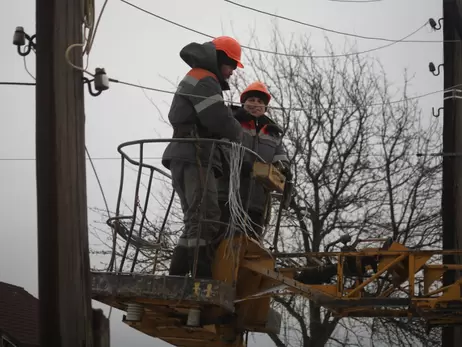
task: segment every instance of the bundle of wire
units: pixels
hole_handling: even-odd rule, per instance
[[[249,216],[245,210],[242,203],[240,193],[240,183],[241,171],[244,158],[246,152],[244,147],[239,144],[232,143],[229,152],[229,168],[230,174],[229,180],[228,205],[230,218],[229,219],[229,223],[225,237],[229,239],[233,239],[237,230],[238,230],[244,233],[248,236],[252,236],[258,238],[258,236],[253,227],[253,224]]]

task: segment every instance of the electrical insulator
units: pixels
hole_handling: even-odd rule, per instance
[[[437,25],[436,21],[432,18],[429,19],[429,24],[432,28],[436,30],[436,25]]]
[[[434,63],[430,62],[429,65],[429,71],[432,72],[432,73],[436,71],[436,67],[435,67]]]
[[[95,90],[99,91],[103,91],[109,89],[109,79],[104,69],[105,68],[96,68],[95,71],[94,82]]]
[[[17,46],[24,46],[25,44],[26,35],[24,31],[24,28],[20,26],[18,26],[15,31],[13,39],[13,44]]]

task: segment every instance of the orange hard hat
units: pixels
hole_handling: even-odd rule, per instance
[[[237,62],[237,66],[241,68],[244,67],[240,60],[241,58],[241,47],[239,43],[234,39],[228,36],[221,36],[216,38],[212,41],[217,49],[215,50],[220,50],[224,52],[228,57]]]
[[[267,98],[267,104],[271,100],[271,96],[265,84],[261,82],[257,81],[252,83],[242,92],[240,97],[241,103],[245,103],[245,95],[251,92],[259,92],[264,94]]]

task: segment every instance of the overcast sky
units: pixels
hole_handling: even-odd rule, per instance
[[[34,295],[38,294],[37,273],[35,161],[31,160],[4,160],[9,159],[33,159],[35,154],[35,87],[0,86],[0,98],[2,125],[0,129],[0,169],[2,173],[0,192],[2,223],[0,249],[0,281],[22,286]],[[90,71],[102,66],[112,78],[172,91],[176,88],[168,81],[177,81],[188,71],[188,67],[179,57],[180,48],[192,41],[205,42],[206,38],[177,27],[136,10],[118,0],[109,0],[97,34],[90,60]],[[431,17],[437,19],[442,16],[442,0],[384,0],[379,2],[359,3],[336,2],[327,0],[251,0],[238,2],[266,11],[335,30],[363,35],[399,39],[411,33]],[[159,114],[140,89],[113,84],[101,96],[93,98],[86,91],[86,138],[88,149],[93,157],[118,157],[116,149],[121,142],[143,138],[171,137],[171,130],[159,119]],[[220,0],[172,1],[133,0],[133,3],[166,18],[211,35],[231,35],[247,45],[252,29],[257,34],[263,49],[268,47],[274,18],[237,7]],[[428,62],[433,61],[436,66],[442,62],[442,43],[399,43],[390,47],[370,53],[369,56],[380,60],[395,86],[401,85],[404,68],[414,77],[407,92],[410,96],[443,89],[442,76],[434,77],[428,70]],[[13,33],[16,26],[23,26],[30,35],[35,34],[35,0],[1,0],[0,5],[1,20],[0,25],[0,81],[34,81],[25,71],[23,61],[12,44]],[[136,332],[121,323],[121,313],[115,310],[111,319],[112,346],[166,346],[162,342]],[[341,54],[346,37],[281,20],[277,20],[279,27],[286,36],[310,34],[316,55],[324,54],[324,37],[326,34]],[[111,209],[115,208],[119,177],[119,160],[100,160],[95,163]],[[87,162],[88,207],[104,208],[104,204],[90,165]],[[442,107],[441,93],[420,100],[424,118],[431,117],[431,107]],[[149,97],[159,106],[161,112],[166,115],[171,98],[168,94],[148,92]],[[411,38],[422,40],[442,40],[442,31],[432,32],[428,26]],[[361,51],[385,45],[383,41],[357,39],[357,49]],[[35,76],[35,55],[26,57],[29,69]],[[262,336],[249,345],[265,346],[268,338]],[[153,151],[154,155],[161,155],[164,145],[159,145]],[[99,218],[95,213],[89,213],[89,222]],[[104,0],[96,0],[98,11]]]

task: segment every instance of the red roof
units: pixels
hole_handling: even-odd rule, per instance
[[[22,346],[32,347],[39,346],[39,300],[20,287],[2,282],[0,282],[0,330],[12,338],[20,342]]]

